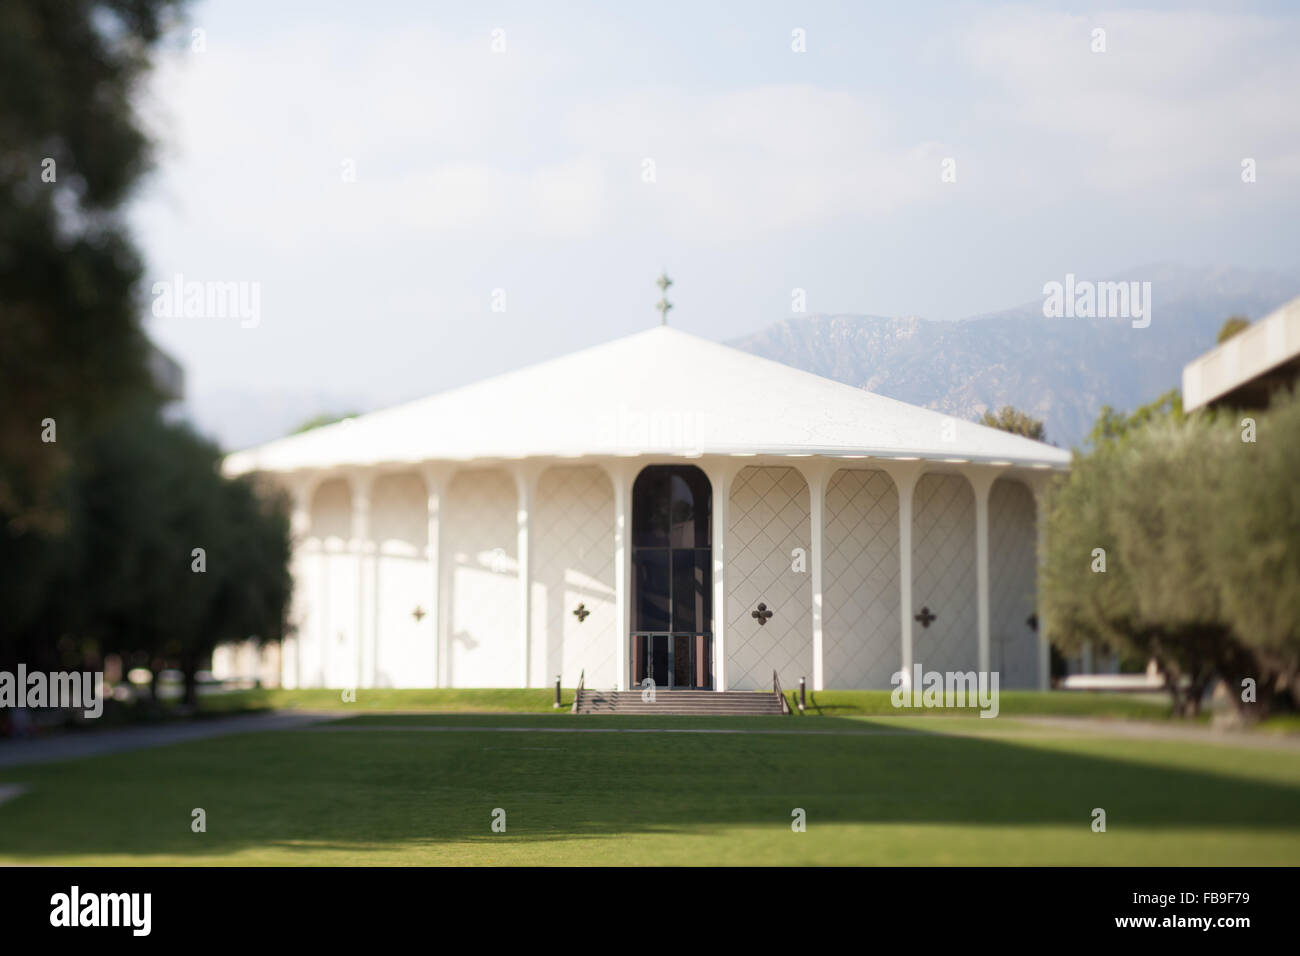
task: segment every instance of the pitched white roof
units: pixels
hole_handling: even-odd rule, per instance
[[[846,455],[980,461],[1043,467],[1064,467],[1070,460],[1068,451],[861,390],[668,327],[662,326],[473,384],[234,453],[224,462],[227,473],[316,469],[336,466],[493,458],[723,454]]]

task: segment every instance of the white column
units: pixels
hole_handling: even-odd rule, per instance
[[[822,458],[798,466],[808,485],[810,500],[810,551],[809,555],[811,579],[812,637],[813,662],[812,689],[816,691],[824,690],[824,593],[823,589],[824,539],[824,508],[826,487],[836,466]]]
[[[517,492],[517,557],[520,598],[522,653],[522,687],[531,687],[532,576],[531,545],[530,528],[537,484],[538,466],[532,463],[523,463],[515,467],[513,471]]]
[[[616,622],[616,644],[617,690],[627,690],[630,683],[628,663],[628,644],[630,640],[632,616],[631,609],[631,490],[637,469],[634,463],[620,460],[603,466],[613,486],[615,514],[614,547]]]
[[[308,573],[308,557],[305,543],[311,529],[311,500],[319,481],[315,475],[291,480],[288,485],[291,503],[290,519],[293,587],[291,621],[294,627],[292,675],[283,655],[281,659],[281,683],[295,689],[303,687],[303,643],[309,638],[307,622],[315,623],[313,611],[308,602],[305,585]],[[287,682],[291,675],[292,685]]]
[[[1032,485],[1036,506],[1037,558],[1037,576],[1035,594],[1035,612],[1038,626],[1037,630],[1039,645],[1038,676],[1039,690],[1047,690],[1050,686],[1050,641],[1048,635],[1048,622],[1044,610],[1043,592],[1044,576],[1043,572],[1047,555],[1047,535],[1049,499],[1049,488],[1047,480],[1034,481]]]
[[[727,584],[726,578],[727,536],[729,520],[729,500],[731,483],[740,468],[733,460],[723,458],[701,465],[711,485],[712,514],[711,519],[712,532],[711,551],[712,555],[713,615],[713,646],[715,691],[727,690],[726,659]]]
[[[900,656],[904,687],[910,687],[913,662],[913,634],[912,553],[913,497],[916,484],[923,472],[925,463],[921,461],[880,461],[879,466],[890,475],[895,484],[898,498],[899,529],[900,593]]]
[[[448,470],[426,465],[419,470],[426,489],[427,540],[426,556],[432,581],[432,606],[428,609],[433,628],[434,650],[434,667],[431,675],[432,687],[442,687],[443,673],[443,608],[441,534],[441,504],[448,476]]]
[[[989,530],[988,525],[988,507],[991,488],[1002,469],[976,466],[969,466],[963,470],[972,487],[975,499],[978,630],[978,671],[988,673],[990,666]]]
[[[373,575],[368,572],[374,560],[374,549],[370,533],[371,489],[373,482],[373,474],[367,471],[354,471],[347,474],[352,496],[352,546],[357,559],[358,586],[357,599],[357,658],[355,680],[355,687],[367,686],[366,661],[366,650],[373,627],[373,615],[375,599]]]

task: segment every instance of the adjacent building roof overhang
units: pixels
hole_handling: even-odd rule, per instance
[[[733,455],[867,457],[984,463],[1057,470],[1069,465],[1069,451],[854,388],[667,327],[662,326],[511,373],[234,453],[225,460],[226,473],[303,471],[348,466],[488,459]]]
[[[1273,389],[1300,378],[1300,296],[1190,363],[1183,369],[1182,382],[1184,409],[1188,411],[1208,405],[1224,404],[1244,408],[1260,408],[1266,406]]]

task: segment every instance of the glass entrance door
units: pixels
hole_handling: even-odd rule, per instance
[[[711,638],[709,634],[653,633],[638,632],[633,635],[634,657],[634,675],[636,684],[639,688],[646,677],[651,677],[657,688],[712,689]]]
[[[632,654],[634,683],[638,686],[648,677],[660,688],[712,688],[711,488],[705,474],[694,466],[650,466],[642,471],[633,487],[632,561],[633,565]]]

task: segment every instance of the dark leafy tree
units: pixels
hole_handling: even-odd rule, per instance
[[[78,439],[125,400],[149,386],[136,290],[141,263],[122,225],[121,207],[149,163],[149,144],[132,107],[133,96],[149,64],[149,55],[179,6],[175,0],[12,0],[0,5],[0,343],[0,528],[17,535],[29,529],[56,528],[64,518],[56,478],[72,459]],[[54,421],[57,441],[42,441],[46,421]]]
[[[986,411],[979,420],[980,424],[1016,434],[1038,441],[1046,441],[1046,436],[1043,422],[1007,404],[996,412]]]
[[[167,422],[146,403],[102,426],[83,445],[64,482],[69,518],[59,534],[32,536],[28,556],[38,576],[23,568],[9,568],[3,597],[21,599],[20,613],[0,623],[0,647],[9,647],[17,659],[52,667],[67,662],[94,662],[111,652],[148,665],[155,675],[165,667],[178,667],[185,673],[187,701],[195,702],[195,674],[218,643],[255,638],[265,641],[283,638],[291,585],[289,570],[290,542],[286,500],[269,489],[258,489],[250,478],[229,479],[219,473],[219,451],[184,425]]]

